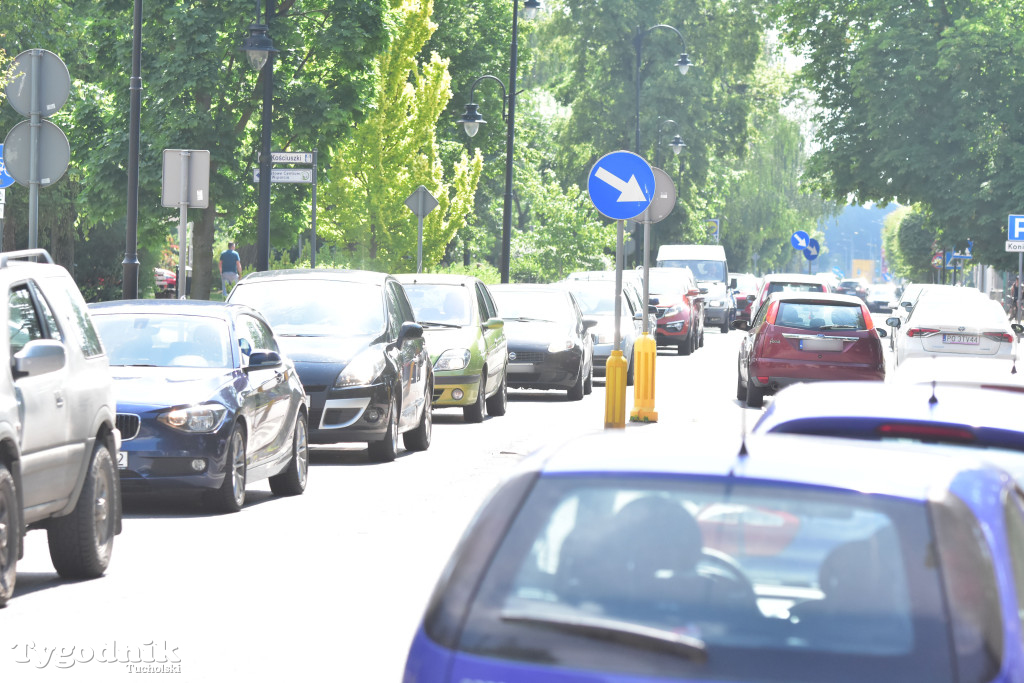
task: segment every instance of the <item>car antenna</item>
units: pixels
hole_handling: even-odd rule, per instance
[[[937,384],[934,378],[931,383],[932,389],[932,394],[928,401],[930,405],[935,405],[933,404],[939,403],[935,393],[936,385]]]
[[[741,444],[737,456],[741,461],[750,455],[746,445],[745,441],[746,435],[746,417],[747,409],[741,405]],[[731,470],[729,474],[733,474]]]

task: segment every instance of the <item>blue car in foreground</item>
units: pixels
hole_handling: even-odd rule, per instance
[[[940,683],[1024,680],[1019,604],[1024,600],[1024,564],[1011,558],[1024,558],[1024,498],[1007,472],[975,460],[920,452],[927,446],[782,435],[751,437],[741,453],[710,444],[698,454],[669,451],[658,431],[643,429],[585,437],[530,457],[484,504],[444,571],[411,646],[403,683],[462,683],[468,681],[595,683],[686,681]]]
[[[307,432],[308,400],[292,362],[281,354],[272,330],[259,313],[245,306],[202,301],[160,300],[114,301],[90,305],[90,312],[108,354],[117,402],[117,425],[123,437],[117,461],[124,493],[199,491],[208,494],[216,508],[232,513],[244,506],[246,485],[267,477],[275,495],[298,495],[305,490],[309,460]]]

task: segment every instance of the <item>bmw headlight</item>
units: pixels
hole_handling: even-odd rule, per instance
[[[160,414],[157,418],[160,422],[174,429],[186,432],[201,433],[213,432],[221,426],[228,409],[222,404],[211,402],[176,409]]]
[[[334,384],[334,388],[343,388],[353,386],[370,385],[385,370],[385,361],[383,353],[376,349],[367,349],[359,354],[349,362],[345,369],[339,374]]]
[[[572,339],[564,338],[562,339],[557,339],[550,344],[548,348],[548,352],[555,353],[566,351],[571,349],[574,347],[574,343]]]
[[[450,349],[442,353],[434,365],[434,369],[439,371],[450,370],[460,370],[467,367],[471,358],[471,352],[467,349]]]

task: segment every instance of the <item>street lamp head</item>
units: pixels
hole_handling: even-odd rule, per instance
[[[537,15],[541,8],[541,4],[540,0],[526,0],[523,6],[522,14],[524,19],[529,20],[533,20]]]
[[[681,54],[675,65],[679,70],[682,75],[686,74],[690,66],[694,65],[689,59],[687,53],[681,53]]]
[[[457,123],[462,124],[468,137],[473,137],[478,133],[480,124],[487,123],[478,111],[478,105],[474,103],[468,103],[464,113]]]
[[[676,135],[670,142],[669,145],[675,155],[678,156],[686,145],[680,136]]]
[[[250,66],[256,71],[261,71],[267,61],[269,54],[279,52],[274,47],[271,39],[268,34],[268,26],[261,24],[251,24],[249,28],[249,35],[243,42],[242,48],[246,53]]]

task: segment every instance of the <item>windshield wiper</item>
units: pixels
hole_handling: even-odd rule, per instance
[[[502,318],[505,320],[512,320],[520,322],[544,322],[548,323],[555,322],[550,320],[520,316],[518,317],[514,317]]]
[[[418,321],[421,326],[435,326],[451,328],[458,328],[462,327],[461,325],[441,322],[429,321]]]
[[[500,615],[502,621],[542,626],[633,647],[679,656],[702,664],[707,661],[707,647],[705,642],[698,638],[657,628],[648,627],[625,621],[583,615],[563,616],[547,616],[529,612],[504,610]]]
[[[846,325],[834,324],[832,325],[823,325],[818,327],[819,330],[851,329],[855,330],[860,328],[856,325]]]
[[[329,335],[310,333],[278,333],[277,336],[282,337],[323,337]]]

